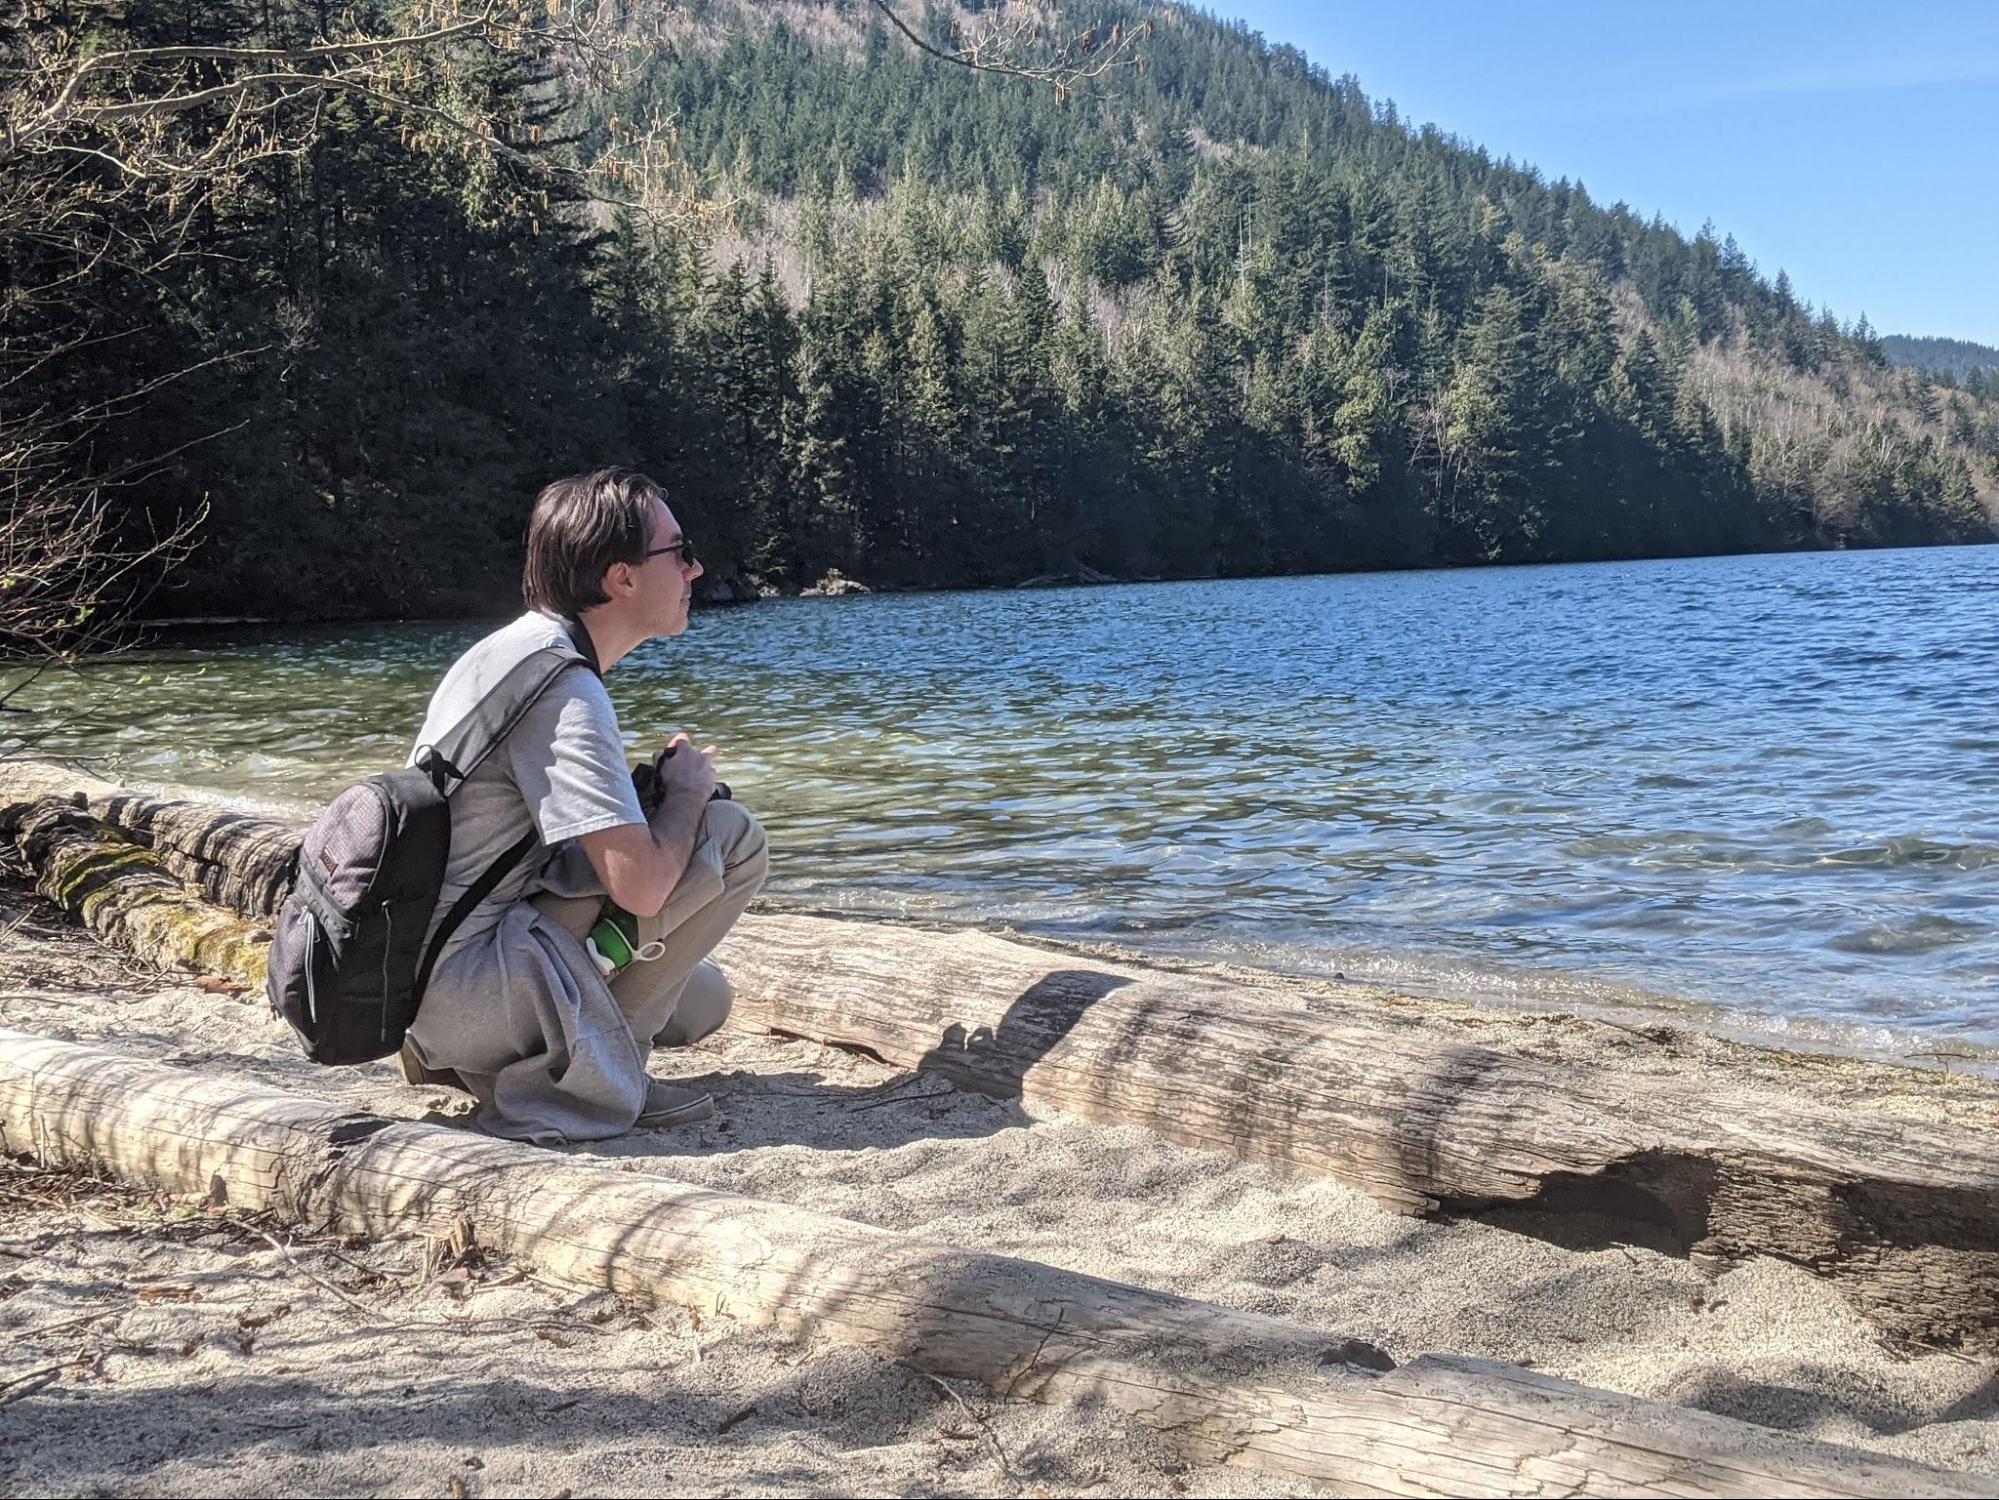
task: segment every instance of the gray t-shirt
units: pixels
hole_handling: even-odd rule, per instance
[[[444,950],[448,954],[493,930],[508,907],[533,892],[553,845],[601,829],[646,821],[633,786],[618,718],[601,678],[579,666],[562,673],[507,737],[451,796],[450,856],[433,926],[506,850],[532,830],[541,841],[466,919]],[[561,621],[532,611],[473,645],[449,670],[432,697],[416,746],[431,744],[444,737],[506,673],[536,649],[568,640]]]

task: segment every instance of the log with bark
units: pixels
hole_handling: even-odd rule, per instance
[[[288,824],[188,801],[170,801],[121,792],[96,800],[91,809],[114,826],[127,831],[150,849],[167,869],[211,901],[252,918],[274,915],[282,904],[294,876],[300,831]]]
[[[1812,1063],[1763,1048],[1682,1057],[1673,1043],[1586,1021],[1621,1044],[1618,1067],[1537,1056],[1514,1030],[1361,988],[1276,987],[1080,957],[993,936],[799,916],[746,916],[717,953],[737,990],[735,1024],[869,1050],[893,1064],[936,1071],[968,1088],[1096,1120],[1144,1125],[1177,1142],[1336,1178],[1405,1213],[1474,1212],[1513,1205],[1561,1211],[1718,1262],[1774,1254],[1827,1276],[1864,1316],[1892,1337],[1987,1352],[1999,1350],[1999,1086],[1882,1065],[1846,1064],[1850,1099],[1799,1086]],[[283,824],[213,840],[195,808],[163,816],[131,798],[118,816],[189,858],[198,847],[250,862],[234,888],[271,892],[287,859]],[[1914,1084],[1951,1106],[1947,1118],[1909,1108]]]
[[[1770,1078],[1717,1076],[1656,1046],[1641,1061],[1604,1074],[1548,1060],[1427,1021],[1422,1007],[1351,993],[1227,984],[1194,975],[1084,960],[984,934],[774,915],[745,918],[716,954],[737,991],[735,1023],[867,1050],[891,1063],[938,1072],[967,1088],[1096,1120],[1144,1125],[1176,1142],[1332,1176],[1399,1210],[1470,1212],[1511,1204],[1578,1212],[1660,1234],[1686,1252],[1723,1261],[1772,1254],[1825,1274],[1878,1327],[1901,1338],[1988,1351],[1999,1349],[1999,1089],[1924,1075],[1962,1101],[1949,1125],[1815,1098]]]
[[[0,838],[12,844],[33,872],[37,891],[107,940],[153,962],[224,975],[253,990],[264,985],[270,928],[201,898],[200,892],[140,840],[55,796],[29,802],[0,805]]]
[[[376,1118],[231,1078],[206,1077],[75,1045],[0,1030],[0,1145],[53,1166],[83,1168],[228,1205],[365,1234],[448,1230],[577,1283],[864,1347],[940,1377],[976,1380],[1005,1395],[1053,1403],[1104,1403],[1152,1427],[1191,1458],[1244,1464],[1362,1495],[1995,1495],[1999,1488],[1971,1477],[1803,1440],[1708,1414],[1606,1393],[1489,1362],[1424,1357],[1398,1369],[1374,1348],[1272,1319],[993,1254],[930,1243],[805,1210],[584,1162],[443,1127]]]

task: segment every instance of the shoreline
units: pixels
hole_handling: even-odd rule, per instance
[[[1981,540],[1849,545],[1843,538],[1816,544],[1805,542],[1750,551],[1702,551],[1533,560],[1362,566],[1314,572],[1161,575],[1124,578],[1087,568],[1072,574],[1036,575],[1005,583],[960,582],[929,584],[878,583],[849,578],[859,589],[827,591],[814,584],[792,592],[760,593],[738,575],[733,581],[741,586],[726,597],[696,598],[696,607],[724,609],[776,600],[848,598],[856,594],[910,595],[981,593],[1191,583],[1255,582],[1295,578],[1339,578],[1380,574],[1465,573],[1542,568],[1609,567],[1715,559],[1861,554],[1999,546],[1999,532]],[[244,626],[285,628],[432,623],[469,623],[510,618],[518,607],[502,604],[490,612],[456,607],[397,616],[199,616],[133,621],[139,627],[184,625],[199,629]]]
[[[654,1072],[714,1090],[722,1116],[684,1131],[641,1133],[552,1155],[803,1205],[877,1226],[1125,1281],[1375,1342],[1403,1362],[1433,1351],[1523,1364],[1537,1372],[1999,1480],[1999,1359],[1890,1349],[1806,1271],[1763,1257],[1712,1274],[1642,1237],[1593,1235],[1587,1226],[1525,1206],[1484,1219],[1404,1219],[1352,1189],[1166,1143],[1148,1131],[1020,1108],[820,1043],[729,1030],[704,1047],[657,1055]],[[384,1337],[313,1290],[202,1236],[200,1264],[155,1234],[52,1257],[47,1225],[21,1243],[0,1232],[33,1293],[0,1306],[5,1327],[35,1330],[94,1312],[104,1318],[37,1403],[36,1471],[56,1493],[102,1486],[190,1496],[219,1476],[130,1437],[108,1441],[102,1413],[121,1390],[144,1391],[156,1423],[214,1420],[233,1454],[218,1479],[221,1493],[266,1493],[274,1458],[297,1493],[394,1485],[398,1465],[438,1466],[440,1453],[479,1453],[504,1494],[575,1484],[593,1491],[647,1493],[647,1474],[590,1478],[607,1445],[639,1443],[682,1494],[723,1482],[757,1493],[842,1492],[859,1462],[877,1486],[1000,1496],[1021,1492],[993,1459],[936,1436],[964,1413],[887,1360],[685,1315],[630,1323],[569,1358],[531,1335],[486,1357],[527,1356],[552,1396],[500,1439],[477,1413],[318,1452],[295,1422],[352,1431],[404,1381],[426,1391],[462,1357],[423,1327]],[[0,1023],[327,1100],[358,1112],[449,1123],[465,1111],[458,1095],[402,1085],[389,1064],[337,1070],[309,1066],[251,995],[237,1001],[143,969],[74,928],[52,929],[10,889],[0,892]],[[1311,1487],[1227,1469],[1190,1468],[1115,1414],[1041,1410],[967,1392],[1022,1474],[1052,1493],[1313,1494]],[[415,1267],[423,1244],[391,1238],[346,1252],[394,1274],[356,1289],[392,1323],[462,1316]],[[492,1266],[455,1290],[467,1317],[568,1317]],[[638,1399],[607,1433],[542,1417],[555,1395],[580,1400],[583,1413]],[[264,1317],[276,1302],[293,1308],[241,1356],[229,1346],[241,1317]],[[188,1305],[133,1306],[132,1284],[195,1285]],[[0,1380],[55,1362],[22,1343]],[[354,1392],[347,1371],[356,1357],[380,1372]],[[120,1242],[141,1274],[111,1272]],[[352,1274],[309,1255],[308,1265],[347,1281]],[[195,1359],[169,1357],[185,1336],[196,1340]],[[800,1403],[800,1381],[830,1394]],[[699,1432],[671,1413],[699,1412]]]
[[[1887,1338],[1825,1280],[1770,1253],[1718,1261],[1689,1253],[1670,1227],[1649,1228],[1608,1199],[1597,1204],[1528,1200],[1444,1217],[1410,1218],[1334,1179],[1174,1143],[1138,1123],[1106,1123],[1035,1102],[974,1092],[951,1076],[756,1023],[746,1004],[736,1026],[686,1052],[659,1052],[654,1073],[710,1090],[721,1106],[716,1120],[551,1153],[550,1161],[662,1173],[696,1189],[792,1205],[966,1249],[1148,1288],[1372,1344],[1400,1364],[1429,1354],[1490,1359],[1626,1396],[1744,1419],[1779,1431],[1921,1461],[1999,1485],[1999,1355],[1940,1351]],[[467,1100],[441,1089],[403,1086],[391,1065],[321,1069],[302,1060],[290,1035],[245,988],[161,972],[101,946],[16,887],[0,889],[0,1025],[225,1082],[274,1087],[342,1113],[462,1126]],[[1611,1096],[1731,1074],[1741,1098],[1775,1111],[1784,1097],[1860,1111],[1884,1124],[1891,1140],[1999,1126],[1999,1096],[1988,1084],[1685,1035],[1661,1042],[1601,1023],[1346,991],[1265,974],[1227,977],[1264,993],[1253,1006],[1368,1008],[1452,1041],[1468,1059],[1497,1049],[1531,1060],[1551,1079],[1572,1076]],[[715,1359],[745,1361],[719,1425],[754,1406],[761,1416],[737,1422],[750,1466],[791,1464],[777,1492],[836,1487],[847,1466],[825,1443],[881,1455],[883,1488],[942,1487],[959,1493],[1018,1494],[1023,1487],[1002,1469],[939,1481],[934,1450],[902,1446],[912,1418],[803,1407],[784,1395],[798,1372],[839,1360],[866,1381],[894,1378],[887,1363],[816,1342],[776,1344],[734,1323],[709,1329]],[[1048,1493],[1088,1493],[1107,1480],[1082,1462],[1094,1450],[1160,1454],[1117,1476],[1134,1493],[1310,1493],[1290,1482],[1185,1468],[1107,1411],[1045,1425],[1027,1445]],[[102,1358],[64,1365],[35,1453],[79,1451],[84,1427],[121,1384],[155,1391],[169,1413],[218,1390],[226,1410],[256,1390],[257,1369],[240,1364],[205,1376],[108,1344]],[[50,1262],[45,1235],[23,1260],[46,1314],[51,1297],[110,1314],[123,1305],[88,1301],[103,1263]],[[120,1446],[89,1470],[100,1486],[195,1494],[194,1485],[154,1453]],[[337,1356],[287,1352],[296,1401],[346,1408]],[[306,1467],[293,1488],[332,1493],[362,1483],[350,1460],[293,1451]],[[436,1354],[412,1336],[371,1345],[370,1358],[412,1376]],[[232,1308],[242,1300],[239,1272],[210,1266],[204,1286]],[[759,995],[793,960],[764,957],[761,975],[747,982]],[[601,1388],[597,1375],[565,1366],[586,1401]],[[392,1441],[373,1456],[389,1462],[417,1451]],[[531,1438],[508,1455],[534,1462],[541,1449]],[[0,1380],[46,1367],[0,1365]],[[261,1440],[249,1429],[231,1439],[246,1451]],[[747,952],[722,956],[758,976]],[[0,1326],[25,1326],[0,1303]],[[68,774],[44,768],[48,791]]]
[[[970,921],[774,898],[765,893],[753,907],[756,912],[999,936],[1054,952],[1193,974],[1239,975],[1289,984],[1351,983],[1402,994],[1467,1016],[1485,1013],[1579,1019],[1642,1032],[1664,1030],[1748,1048],[1831,1058],[1999,1082],[1999,1045],[1910,1027],[1771,1011],[1617,985],[1617,996],[1520,993],[1511,977],[1488,975],[1484,985],[1455,982],[1450,971],[1465,968],[1462,957],[1403,950],[1367,955],[1394,964],[1414,958],[1416,972],[1382,975],[1309,966],[1249,962],[1223,949],[1190,950],[1131,942],[1126,936],[1053,936],[1001,916]],[[84,787],[93,797],[120,790],[194,801],[304,826],[316,813],[284,802],[187,783],[137,778],[111,782],[73,762],[0,761],[0,800]],[[1605,988],[1608,982],[1551,968],[1520,971],[1529,982],[1543,978],[1559,989]]]

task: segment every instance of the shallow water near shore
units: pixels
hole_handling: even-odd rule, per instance
[[[1384,982],[1410,991],[1568,1008],[1655,1008],[1808,1042],[1989,1061],[1999,1022],[1999,547],[807,600],[698,613],[687,637],[642,648],[609,678],[636,754],[680,726],[722,745],[723,774],[771,828],[779,856],[769,895],[780,906],[1009,927],[1049,938]],[[197,636],[34,685],[35,754],[84,758],[99,775],[305,813],[354,776],[400,761],[436,676],[486,625],[457,623]]]

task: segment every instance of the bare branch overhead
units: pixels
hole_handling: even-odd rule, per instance
[[[1019,0],[990,21],[972,27],[954,20],[945,46],[926,38],[901,12],[894,0],[870,0],[871,5],[910,43],[924,54],[976,71],[1019,77],[1054,87],[1058,99],[1065,101],[1078,87],[1099,80],[1121,66],[1143,70],[1144,58],[1135,44],[1151,31],[1150,21],[1129,28],[1117,23],[1087,25],[1063,38],[1050,38],[1047,15],[1042,9]]]

